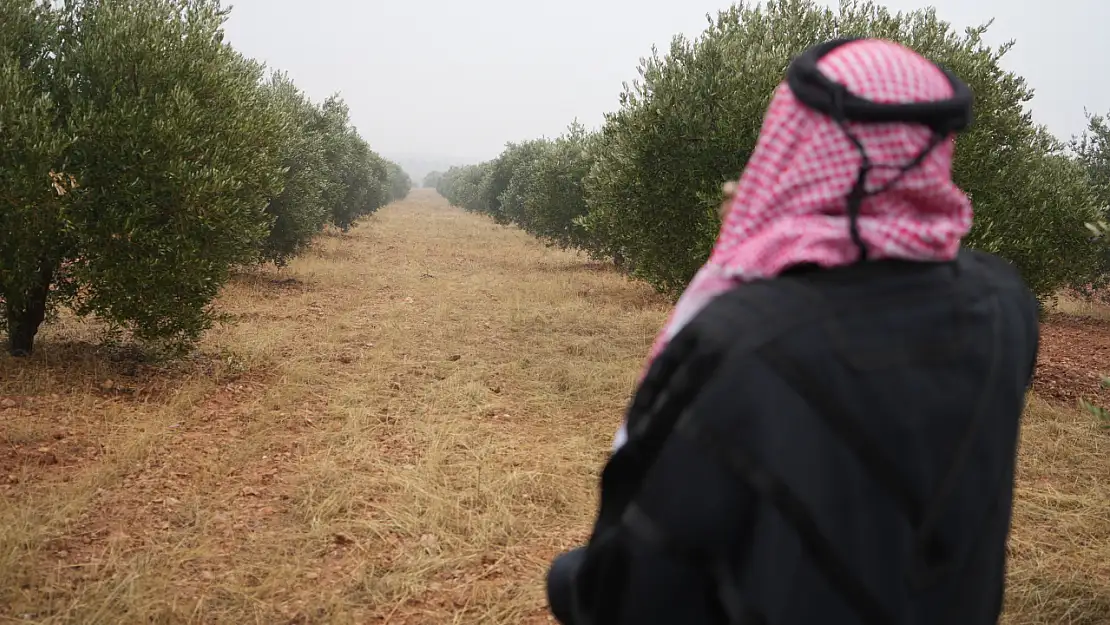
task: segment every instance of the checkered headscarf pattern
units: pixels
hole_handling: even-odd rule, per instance
[[[770,277],[797,263],[815,263],[827,267],[854,263],[859,253],[850,236],[845,202],[858,174],[862,156],[834,120],[799,103],[787,86],[781,85],[772,99],[757,146],[742,176],[709,262],[723,269],[727,275],[745,279]],[[970,199],[950,180],[954,141],[950,138],[936,147],[917,168],[911,169],[889,191],[863,199],[858,226],[870,258],[900,258],[914,260],[941,260],[954,258],[972,222]],[[932,63],[898,44],[875,39],[846,44],[819,61],[818,68],[832,80],[845,85],[854,94],[883,104],[935,101],[952,97],[952,88],[944,74]],[[847,128],[860,140],[873,164],[894,166],[871,171],[867,188],[878,188],[897,174],[897,168],[911,162],[930,142],[932,130],[919,125],[848,123]]]
[[[801,104],[784,82],[773,95],[758,142],[744,171],[708,262],[698,273],[680,299],[652,349],[651,358],[712,298],[739,282],[775,276],[791,266],[808,262],[827,267],[851,264],[859,258],[859,250],[851,239],[846,199],[857,178],[862,157],[843,129],[833,119]],[[926,261],[950,260],[957,255],[961,239],[971,227],[972,210],[969,198],[950,180],[954,141],[951,136],[935,147],[918,167],[911,169],[886,192],[863,199],[857,224],[870,260],[889,258]],[[842,45],[818,62],[819,70],[860,97],[880,103],[934,102],[952,97],[952,88],[943,72],[912,50],[888,41],[868,39]],[[899,168],[912,162],[932,140],[932,131],[924,126],[899,123],[847,123],[846,128],[861,142],[875,168],[868,176],[868,189],[880,188],[897,175]],[[623,427],[616,444],[623,443]]]

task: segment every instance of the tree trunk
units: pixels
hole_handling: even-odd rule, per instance
[[[22,297],[22,305],[15,305],[10,301],[6,302],[6,311],[8,327],[9,349],[10,354],[15,357],[29,357],[33,350],[34,340],[46,314],[47,300],[53,272],[46,262],[40,267],[38,279]]]

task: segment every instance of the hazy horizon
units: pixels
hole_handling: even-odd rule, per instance
[[[664,50],[676,34],[694,37],[704,30],[706,19],[732,3],[706,0],[565,0],[557,4],[502,0],[447,1],[321,0],[310,5],[300,0],[237,0],[227,25],[228,39],[242,52],[267,63],[270,68],[285,71],[316,101],[338,91],[349,105],[353,123],[376,151],[399,162],[459,164],[494,158],[507,142],[560,134],[575,119],[593,129],[601,125],[604,113],[618,109],[622,83],[634,79],[640,58],[649,54],[653,45]],[[993,47],[1013,38],[1017,45],[1003,59],[1004,66],[1024,77],[1037,94],[1031,105],[1034,118],[1063,140],[1082,130],[1085,124],[1084,111],[1110,112],[1110,86],[1096,78],[1110,71],[1110,58],[1098,47],[1099,29],[1110,20],[1110,4],[1094,0],[1063,0],[1051,4],[1030,0],[980,0],[975,6],[956,0],[921,3],[911,0],[880,1],[894,11],[936,6],[938,15],[959,30],[995,19],[985,39]],[[410,171],[418,182],[423,173]]]

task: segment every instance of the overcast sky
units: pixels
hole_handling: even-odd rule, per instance
[[[315,100],[338,90],[350,106],[354,124],[376,150],[388,156],[405,155],[443,156],[468,160],[496,157],[505,142],[558,134],[576,117],[590,128],[601,124],[603,113],[617,108],[622,81],[634,79],[639,58],[647,54],[654,43],[663,49],[677,32],[695,36],[705,27],[705,15],[727,7],[728,0],[235,0],[227,30],[230,39],[239,50],[287,72]],[[1063,138],[1082,129],[1084,107],[1101,112],[1110,111],[1110,43],[1098,44],[1110,20],[1110,0],[933,0],[940,16],[960,28],[996,18],[987,40],[993,45],[1014,38],[1018,46],[1004,59],[1007,67],[1025,77],[1037,92],[1032,105],[1035,118]],[[926,5],[922,0],[886,0],[891,9],[915,9]]]

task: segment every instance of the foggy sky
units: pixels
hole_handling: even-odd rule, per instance
[[[419,155],[473,161],[496,157],[506,142],[560,134],[575,117],[590,128],[600,125],[604,113],[617,109],[621,83],[635,78],[639,58],[648,54],[653,43],[664,51],[675,33],[697,36],[706,26],[705,15],[727,7],[728,0],[234,0],[227,35],[236,48],[276,69],[284,70],[316,101],[338,90],[351,108],[352,121],[374,149],[386,156]],[[1025,77],[1037,93],[1031,107],[1036,120],[1064,139],[1084,127],[1084,107],[1094,112],[1110,112],[1110,44],[1097,44],[1110,19],[1110,0],[934,0],[939,16],[960,29],[995,18],[986,40],[993,46],[1013,38],[1018,45],[1003,59],[1006,67]],[[892,11],[922,8],[927,0],[885,0]]]

